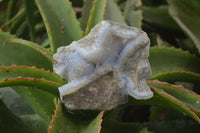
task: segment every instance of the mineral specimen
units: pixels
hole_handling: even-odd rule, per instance
[[[151,69],[148,60],[150,42],[145,32],[144,32],[139,29],[109,21],[103,21],[96,25],[87,36],[80,40],[73,42],[68,46],[58,48],[57,53],[53,57],[55,61],[54,67],[54,71],[63,78],[67,79],[68,83],[59,88],[60,96],[62,101],[69,110],[87,109],[100,110],[109,110],[114,108],[121,104],[126,103],[129,95],[137,99],[146,99],[151,98],[153,94],[145,81],[151,77]]]

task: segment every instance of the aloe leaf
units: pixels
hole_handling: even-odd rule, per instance
[[[5,25],[11,23],[11,26],[7,28],[9,28],[9,32],[12,34],[15,34],[19,29],[22,24],[25,23],[26,15],[25,14],[25,10],[23,7],[16,15],[5,23]]]
[[[32,115],[22,116],[18,117],[13,114],[7,107],[3,102],[1,98],[0,99],[0,130],[1,132],[10,133],[14,133],[12,132],[18,133],[31,132],[40,133],[44,133],[42,132],[46,131],[47,126],[41,118],[37,115]]]
[[[162,39],[160,36],[160,35],[157,34],[156,37],[156,39],[158,47],[162,46],[166,46],[170,47],[172,45]]]
[[[196,57],[196,56],[189,53],[180,49],[173,48],[167,47],[151,47],[150,50],[150,55],[149,59],[152,70],[153,76],[160,73],[176,71],[188,71],[193,72],[200,73],[200,58]]]
[[[34,43],[35,39],[35,23],[34,8],[34,0],[23,0],[23,2],[26,12],[26,18],[29,28],[29,30],[31,41],[33,41]]]
[[[177,0],[167,0],[167,1],[169,4],[169,12],[174,19],[185,32],[189,35],[196,45],[200,53],[200,33],[199,35],[200,29],[200,24],[199,26],[200,20],[200,13],[199,15],[200,9],[199,10],[200,5],[200,1],[198,0],[189,1]]]
[[[21,23],[16,31],[16,33],[15,33],[18,38],[23,38],[27,40],[29,39],[29,34],[28,23],[25,21],[21,22]],[[23,19],[26,20],[26,19],[27,18]]]
[[[34,112],[30,106],[10,87],[2,87],[4,88],[0,88],[0,92],[3,98],[3,100],[6,105],[12,112],[14,114],[19,117],[20,116],[25,115],[34,114]]]
[[[132,98],[129,99],[129,101],[128,105],[151,105],[163,107],[167,108],[171,108],[184,115],[186,115],[192,118],[198,122],[199,123],[200,123],[200,119],[196,113],[189,107],[184,103],[180,101],[176,98],[171,95],[163,90],[164,89],[159,89],[151,87],[151,91],[152,90],[154,94],[153,98],[146,100],[136,100]]]
[[[20,119],[13,114],[7,107],[3,102],[2,98],[0,96],[0,119],[1,117],[0,122],[0,130],[1,132],[12,133],[13,131],[17,132],[21,132],[23,131],[22,128]],[[10,128],[11,127],[13,128]]]
[[[42,47],[32,42],[23,40],[21,39],[8,39],[4,44],[0,44],[0,64],[2,65],[9,66],[13,64],[20,65],[34,66],[35,65],[40,68],[43,68],[52,70],[52,56],[49,51],[48,51]],[[3,35],[7,35],[6,34],[0,31],[0,35],[1,37],[1,33],[3,33]]]
[[[88,24],[86,30],[85,34],[86,36],[95,25],[103,20],[105,15],[107,0],[96,0],[93,2],[93,6],[90,13]]]
[[[81,27],[83,31],[85,31],[87,26],[88,18],[89,20],[90,11],[91,11],[94,0],[84,0],[84,2],[82,14],[80,21]]]
[[[4,31],[0,30],[0,45],[4,45],[3,44],[7,39],[16,38],[16,36],[12,35],[7,32],[2,32]]]
[[[104,111],[102,111],[102,112],[98,114],[96,118],[91,122],[90,123],[89,125],[81,130],[81,133],[100,133],[102,126],[101,126],[103,119],[102,120],[104,113]]]
[[[7,15],[6,17],[6,11],[8,11],[4,8],[5,9],[0,10],[0,27],[1,29],[1,25],[5,23],[7,20],[6,19]],[[0,4],[1,6],[1,2],[0,0]]]
[[[137,27],[141,29],[142,23],[142,10],[138,9],[139,10],[135,10],[142,5],[142,4],[141,0],[128,0],[126,3],[125,9],[124,13],[125,19],[128,24],[129,25],[133,27]]]
[[[117,4],[114,0],[108,0],[107,2],[105,14],[105,18],[103,19],[108,20],[109,20],[117,22],[122,24],[126,24],[124,16],[123,17],[122,13],[119,8]]]
[[[51,117],[55,108],[54,100],[55,96],[49,93],[34,87],[18,86],[13,86],[12,88],[22,97],[35,112],[36,113],[42,118],[47,125],[49,125],[49,121],[51,120]]]
[[[102,120],[103,114],[104,112],[99,113],[96,118],[89,123],[87,125],[87,123],[85,120],[84,123],[79,120],[71,119],[70,116],[66,115],[63,111],[60,101],[58,99],[58,102],[57,107],[50,123],[50,128],[48,128],[48,133],[67,133],[65,132],[72,133],[100,133]]]
[[[36,87],[40,88],[40,89],[50,93],[56,96],[60,95],[58,94],[58,90],[57,88],[62,85],[60,84],[55,82],[49,81],[45,79],[39,79],[31,78],[27,78],[17,77],[19,78],[11,79],[6,79],[2,81],[0,81],[0,87],[16,86],[23,86]]]
[[[190,90],[183,88],[184,87],[180,85],[180,86],[171,85],[165,82],[161,82],[157,80],[153,80],[155,81],[149,81],[150,85],[152,85],[157,88],[162,89],[180,101],[185,104],[198,114],[200,117],[200,96],[194,92]]]
[[[39,52],[47,58],[48,60],[53,61],[52,56],[52,55],[49,51],[37,44],[33,43],[33,42],[20,39],[10,39],[6,41],[5,44],[10,43],[18,43],[19,44],[28,46]]]
[[[3,27],[7,26],[12,23],[16,23],[14,22],[16,21],[25,15],[25,9],[23,8],[19,11],[18,11],[16,15],[4,23],[1,27],[1,28],[5,28]],[[14,1],[15,1],[16,0],[14,0]]]
[[[168,11],[168,6],[164,6],[152,7],[142,6],[143,13],[143,17],[144,21],[145,21],[154,26],[162,28],[169,30],[177,31],[181,30],[177,24],[170,15]]]
[[[7,16],[7,20],[11,19],[15,14],[15,13],[17,10],[17,6],[18,0],[10,0],[8,5]]]
[[[2,80],[9,79],[13,79],[18,77],[29,78],[34,78],[39,79],[44,78],[50,81],[56,82],[61,84],[65,84],[67,82],[65,81],[57,75],[54,73],[49,72],[51,71],[46,71],[43,69],[39,69],[35,67],[20,66],[16,66],[14,65],[10,67],[8,67],[0,66],[0,81]]]
[[[44,20],[47,31],[50,41],[51,45],[51,49],[52,53],[55,53],[57,48],[61,46],[64,46],[69,44],[73,41],[78,40],[82,38],[83,34],[78,21],[77,20],[70,3],[68,0],[61,0],[57,1],[53,0],[36,0],[37,5],[39,9],[43,19]]]
[[[165,103],[165,105],[161,105],[161,106],[165,106],[166,108],[166,106],[170,107],[171,105],[171,107],[184,115],[186,115],[192,118],[198,122],[199,123],[200,123],[200,119],[199,118],[191,108],[190,107],[189,108],[187,104],[180,101],[178,101],[180,100],[176,98],[164,91],[165,90],[153,88],[151,89],[153,90],[155,95],[159,96],[160,98],[156,99],[158,100],[158,99],[161,101],[157,104],[161,104]]]
[[[157,79],[157,80],[171,83],[176,82],[187,82],[196,84],[200,84],[200,74],[195,73],[191,72],[181,71],[177,71],[172,72],[163,73],[153,76],[155,77],[150,78],[150,80],[152,80]]]
[[[23,126],[24,131],[19,133],[27,132],[26,133],[28,132],[35,133],[42,133],[46,132],[46,131],[48,127],[48,126],[41,117],[37,114],[32,114],[34,115],[26,115],[20,116],[20,118],[22,122],[24,127]],[[27,131],[25,131],[25,130],[29,130]]]
[[[198,49],[197,49],[195,44],[193,43],[192,39],[188,38],[182,39],[181,38],[179,39],[177,38],[178,45],[179,45],[181,49],[185,50],[189,50],[190,52],[195,54],[198,55]]]

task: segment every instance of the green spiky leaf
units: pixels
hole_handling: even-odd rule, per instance
[[[199,115],[200,117],[200,96],[192,91],[187,89],[183,88],[184,87],[180,85],[180,86],[171,85],[165,82],[161,82],[157,80],[153,80],[155,81],[149,81],[150,85],[152,85],[157,88],[162,89],[180,101],[189,107],[190,107],[191,110],[196,112],[198,116]]]
[[[188,71],[193,72],[200,73],[200,59],[194,55],[193,55],[188,52],[184,51],[180,49],[165,47],[151,47],[150,49],[150,53],[149,60],[152,70],[153,76],[157,74],[165,72],[180,71]]]
[[[141,29],[142,23],[142,10],[138,9],[139,10],[135,10],[142,5],[142,4],[141,0],[128,0],[126,3],[124,14],[126,22],[127,20],[128,25],[129,25],[133,27],[137,27]]]
[[[94,0],[84,0],[84,4],[82,14],[80,21],[81,27],[83,31],[85,31],[87,26],[88,18],[89,20],[90,11],[91,11]]]
[[[28,104],[35,112],[36,113],[42,118],[47,125],[48,125],[50,120],[51,120],[51,116],[53,115],[53,112],[55,108],[54,99],[57,98],[53,95],[47,92],[46,92],[34,87],[33,87],[15,86],[13,88]]]
[[[0,81],[0,87],[16,86],[23,86],[36,87],[40,88],[40,89],[53,94],[53,95],[58,96],[58,90],[57,88],[62,85],[60,84],[55,82],[49,81],[45,79],[41,79],[29,78],[17,77],[19,78],[11,79],[6,79],[2,81]]]
[[[57,132],[64,133],[66,132],[71,133],[99,133],[101,129],[102,118],[103,116],[103,112],[99,113],[95,119],[88,123],[87,121],[83,121],[85,122],[83,123],[79,120],[71,119],[70,116],[69,116],[63,112],[63,110],[60,101],[58,100],[57,108],[56,109],[51,122],[50,127],[49,129],[48,127],[48,133],[59,133]]]
[[[22,116],[18,117],[11,112],[3,102],[2,98],[0,98],[0,131],[3,132],[7,133],[11,133],[15,132],[16,133],[31,132],[44,133],[42,132],[46,131],[47,126],[44,122],[38,115],[32,115]]]
[[[96,0],[93,2],[93,6],[92,9],[90,13],[88,24],[86,30],[85,35],[87,35],[90,31],[97,23],[101,22],[104,18],[106,7],[107,0]]]
[[[20,119],[13,114],[6,106],[3,102],[2,98],[0,98],[0,119],[1,117],[0,122],[0,131],[3,132],[11,133],[14,129],[15,132],[20,132],[24,131],[22,129],[22,125]],[[13,128],[10,128],[11,127]]]
[[[34,43],[35,39],[35,20],[34,16],[35,18],[34,13],[34,0],[23,0],[23,2],[26,12],[26,18],[29,28],[31,41],[33,41]]]
[[[200,33],[199,35],[200,29],[200,24],[199,26],[200,20],[200,13],[199,15],[200,9],[200,1],[198,0],[187,1],[181,0],[167,0],[167,1],[169,4],[169,12],[174,19],[179,25],[190,37],[194,42],[200,53]]]
[[[40,68],[44,68],[52,71],[52,56],[49,51],[38,45],[32,42],[23,40],[21,39],[8,39],[4,44],[0,44],[0,64],[2,65],[9,66],[13,64],[18,65],[36,66]],[[7,36],[6,33],[1,32],[0,31],[0,35],[2,33],[3,36]]]
[[[145,21],[152,25],[156,27],[162,28],[167,30],[178,31],[180,30],[179,26],[177,24],[172,18],[169,14],[168,10],[168,6],[164,6],[152,7],[142,6],[143,13],[143,17],[144,21]]]
[[[37,5],[43,18],[47,30],[51,45],[51,49],[52,53],[55,53],[57,48],[61,46],[65,46],[69,44],[73,41],[81,39],[83,35],[83,33],[80,27],[79,23],[76,18],[75,13],[74,13],[70,2],[68,1],[70,0],[59,0],[59,2],[58,2],[54,0],[36,0]]]
[[[186,101],[186,103],[183,102],[185,101],[180,101],[178,97],[176,99],[176,95],[172,95],[168,93],[161,88],[155,85],[155,86],[159,88],[153,88],[154,86],[154,84],[150,83],[148,83],[152,86],[151,89],[152,90],[154,94],[153,98],[146,100],[138,100],[132,99],[134,98],[129,99],[129,105],[150,105],[159,106],[167,108],[171,108],[175,110],[183,115],[186,115],[192,118],[198,122],[199,123],[200,123],[200,119],[198,115],[193,111],[195,110],[188,106]],[[175,91],[177,91],[178,86],[173,86]],[[185,93],[188,94],[187,90]],[[168,87],[167,85],[166,87]]]
[[[34,78],[39,79],[44,78],[50,81],[56,82],[61,84],[65,84],[67,82],[65,81],[57,75],[54,73],[49,72],[51,71],[46,71],[43,69],[39,69],[35,67],[20,66],[16,66],[14,65],[10,67],[8,67],[0,66],[0,81],[7,79],[14,79],[18,77],[29,78]]]
[[[105,18],[103,19],[108,20],[109,20],[117,22],[122,24],[126,24],[124,16],[123,16],[121,11],[120,10],[120,9],[117,4],[114,0],[108,0],[107,3],[106,7]]]
[[[176,82],[187,82],[196,84],[200,84],[200,74],[195,73],[191,72],[181,71],[177,71],[179,72],[171,72],[163,73],[156,75],[149,80],[152,80],[157,79],[157,80],[171,83]]]

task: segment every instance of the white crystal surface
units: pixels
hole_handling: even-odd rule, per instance
[[[149,49],[150,42],[145,32],[139,29],[135,28],[109,21],[103,21],[96,25],[87,36],[80,40],[72,42],[69,46],[65,46],[58,48],[57,53],[53,57],[55,61],[54,67],[54,71],[63,78],[67,79],[68,83],[59,88],[60,96],[65,105],[69,109],[87,109],[108,110],[113,108],[121,104],[126,102],[128,95],[132,96],[136,99],[146,99],[151,98],[153,94],[150,89],[146,83],[146,80],[151,77],[151,69],[148,61]]]

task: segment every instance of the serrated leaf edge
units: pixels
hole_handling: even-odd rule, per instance
[[[62,78],[58,76],[55,72],[51,72],[50,70],[46,70],[43,68],[38,68],[35,66],[30,67],[28,66],[18,66],[14,64],[10,66],[0,66],[0,69],[6,69],[19,68],[32,69],[34,69],[45,72],[52,75],[62,79]]]
[[[164,94],[174,100],[180,104],[184,106],[191,111],[190,113],[196,118],[192,118],[195,119],[200,125],[200,119],[196,113],[192,111],[194,110],[190,108],[192,107],[189,107],[185,104],[180,101],[168,93],[166,92],[162,89],[158,89],[154,87],[150,87],[152,91]]]
[[[149,80],[153,80],[160,76],[164,76],[164,75],[176,73],[185,74],[190,74],[196,76],[200,76],[200,74],[198,73],[187,71],[173,71],[169,72],[161,73],[157,74],[149,79]]]
[[[50,132],[52,129],[53,125],[53,121],[56,117],[57,116],[57,112],[59,108],[61,105],[61,103],[59,99],[57,100],[58,102],[56,106],[56,110],[55,108],[54,113],[52,116],[52,118],[50,122],[49,128],[47,128],[47,132],[50,133]]]
[[[100,114],[100,120],[98,126],[98,132],[96,133],[100,133],[102,126],[101,125],[103,121],[103,119],[104,111],[101,111]]]
[[[24,45],[31,48],[40,53],[44,56],[50,61],[53,62],[52,54],[46,49],[43,47],[37,44],[26,40],[21,39],[17,39],[16,38],[12,39],[7,39],[3,44],[4,47],[7,43],[21,43],[19,44]],[[28,45],[28,43],[31,43],[31,45]],[[22,43],[23,42],[25,43]],[[36,46],[33,46],[34,45]]]

